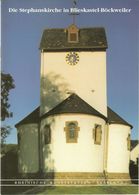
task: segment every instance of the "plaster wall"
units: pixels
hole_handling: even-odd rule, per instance
[[[67,64],[66,60],[66,56],[68,52],[42,52],[41,55],[41,115],[55,106],[67,97],[73,92],[78,95],[88,103],[97,110],[106,116],[107,116],[107,112],[106,81],[106,51],[101,51],[97,52],[95,51],[93,52],[77,52],[79,56],[79,62],[75,65],[71,65]]]
[[[61,115],[56,115],[52,117],[52,116],[42,120],[41,124],[41,128],[43,148],[43,166],[44,172],[49,172],[53,171],[58,172],[103,172],[103,165],[104,151],[103,153],[104,147],[104,133],[105,121],[101,118],[89,115],[81,114],[63,114]],[[66,134],[64,130],[65,125],[66,121],[77,121],[79,126],[80,130],[78,133],[78,139],[77,143],[66,143]],[[102,136],[101,145],[94,144],[93,131],[95,124],[98,124],[102,125]],[[47,123],[51,125],[51,144],[45,145],[44,142],[43,133],[44,127]]]
[[[36,173],[39,169],[39,164],[38,147],[38,125],[36,124],[25,124],[27,125],[22,125],[18,128],[18,132],[20,135],[20,141],[18,155],[18,169],[20,173]]]
[[[108,153],[107,166],[107,170],[108,172],[117,173],[129,173],[129,168],[130,152],[127,148],[127,138],[129,133],[130,135],[130,127],[128,126],[117,124],[111,124],[109,125],[108,136]]]

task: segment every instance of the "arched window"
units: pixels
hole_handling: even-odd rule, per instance
[[[44,144],[50,144],[51,142],[51,132],[50,125],[45,125],[44,130]]]
[[[66,142],[69,143],[77,143],[78,135],[79,127],[78,126],[78,122],[76,121],[68,121],[67,120],[66,125],[64,129],[66,133]]]
[[[70,139],[74,139],[76,135],[76,124],[72,122],[68,124],[69,133],[69,137]]]
[[[95,124],[94,130],[93,131],[94,143],[100,145],[101,144],[102,134],[102,129],[101,125]]]

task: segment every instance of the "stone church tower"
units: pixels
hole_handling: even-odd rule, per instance
[[[121,179],[117,181],[126,181],[130,182],[129,171],[130,149],[130,130],[133,127],[107,106],[106,57],[107,42],[104,28],[79,28],[73,24],[67,28],[63,29],[48,29],[44,30],[41,40],[40,46],[41,58],[41,71],[40,76],[41,82],[40,97],[41,101],[39,107],[18,123],[16,125],[18,133],[19,155],[19,172],[22,174],[40,174],[46,178],[51,178],[57,184],[67,184],[74,181],[74,184],[86,184],[87,181],[91,184],[113,182],[113,179]]]
[[[58,103],[62,100],[66,98],[70,94],[75,93],[79,95],[84,100],[104,115],[107,116],[106,78],[106,55],[107,43],[104,28],[88,28],[78,29],[75,25],[71,25],[66,29],[46,29],[43,34],[40,46],[41,52],[41,110],[41,114],[43,114],[47,111],[52,108]],[[53,97],[58,97],[58,99],[53,101]],[[53,83],[53,86],[49,83]]]

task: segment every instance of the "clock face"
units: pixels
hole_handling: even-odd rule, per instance
[[[71,52],[67,54],[66,57],[66,62],[70,65],[76,65],[78,63],[79,59],[79,55],[75,52]]]

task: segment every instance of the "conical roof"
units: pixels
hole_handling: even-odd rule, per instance
[[[15,125],[17,127],[20,125],[24,124],[35,123],[39,123],[41,119],[42,119],[49,116],[58,114],[71,113],[89,114],[95,116],[102,118],[108,122],[110,124],[121,124],[129,126],[132,128],[132,125],[130,124],[126,121],[110,108],[108,107],[107,109],[108,113],[108,117],[106,117],[91,106],[82,99],[77,95],[76,94],[72,94],[67,98],[52,109],[48,112],[44,114],[44,115],[40,117],[40,107],[37,108],[32,112],[28,115],[22,120]]]
[[[88,114],[92,115],[97,116],[104,119],[105,120],[107,120],[107,118],[102,114],[92,107],[77,95],[75,94],[70,95],[67,99],[66,99],[59,104],[51,110],[42,116],[43,119],[44,117],[57,114],[72,113]]]
[[[108,106],[108,122],[111,124],[121,124],[130,126],[132,129],[132,125],[127,122],[122,118],[115,112],[110,108]]]

